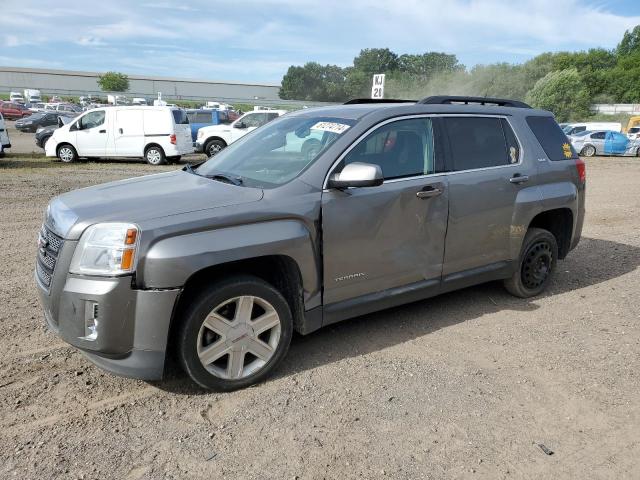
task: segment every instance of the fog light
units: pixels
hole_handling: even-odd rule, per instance
[[[97,339],[98,333],[97,329],[98,325],[98,319],[99,307],[97,302],[90,301],[86,301],[85,306],[85,323],[84,327],[85,335],[83,339],[91,341],[95,341]]]

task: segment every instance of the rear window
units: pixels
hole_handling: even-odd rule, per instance
[[[552,161],[558,161],[570,159],[577,159],[578,156],[564,133],[556,122],[552,117],[532,116],[527,116],[526,121],[548,157]]]
[[[519,146],[512,131],[507,122],[500,118],[488,117],[450,117],[443,120],[449,139],[454,171],[469,170],[506,165],[519,162]]]
[[[629,129],[628,133],[636,133],[640,132],[640,127],[634,127]]]
[[[172,112],[174,119],[175,124],[189,124],[189,120],[185,111],[180,109],[173,109]]]

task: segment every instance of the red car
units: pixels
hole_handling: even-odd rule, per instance
[[[13,120],[28,116],[33,113],[24,106],[16,103],[6,102],[0,101],[0,112],[6,119]]]

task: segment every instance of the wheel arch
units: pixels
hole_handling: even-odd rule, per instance
[[[143,150],[143,151],[145,155],[149,148],[154,147],[160,148],[162,151],[166,153],[163,147],[159,143],[155,142],[148,142],[150,143],[146,144]]]
[[[215,140],[223,142],[226,145],[224,146],[228,146],[229,144],[225,139],[219,136],[214,135],[214,136],[209,137],[205,140],[204,145],[207,146],[210,142]]]
[[[544,211],[537,214],[528,225],[528,229],[533,228],[539,228],[547,230],[555,236],[558,247],[558,255],[559,259],[565,258],[571,247],[571,243],[573,234],[574,218],[573,211],[567,207],[563,207]]]

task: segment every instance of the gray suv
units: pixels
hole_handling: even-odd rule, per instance
[[[543,292],[558,261],[580,242],[585,203],[585,168],[551,114],[514,101],[471,97],[430,97],[417,102],[356,100],[343,105],[304,110],[286,115],[250,133],[204,163],[179,170],[100,185],[63,194],[50,202],[40,234],[35,276],[47,323],[66,341],[82,350],[92,362],[117,374],[150,380],[162,378],[167,352],[173,350],[186,373],[202,387],[229,391],[259,382],[275,369],[287,352],[294,331],[304,335],[335,322],[488,281],[503,280],[508,291],[523,299]]]

